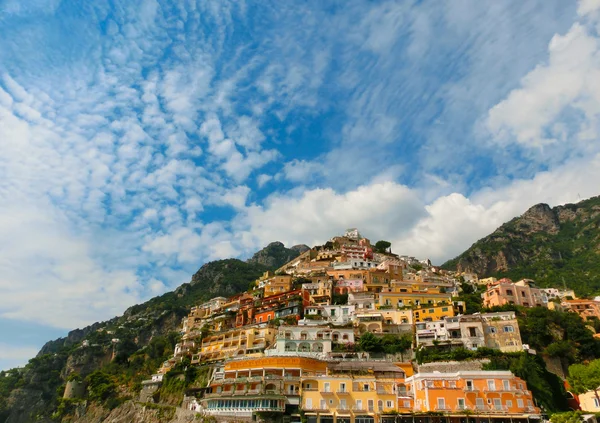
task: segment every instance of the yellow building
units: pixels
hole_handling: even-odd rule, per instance
[[[355,362],[343,361],[337,364],[329,364],[327,375],[312,378],[307,376],[302,377],[302,400],[301,407],[309,423],[324,422],[350,423],[364,420],[379,423],[385,414],[394,414],[398,412],[411,412],[413,405],[412,398],[407,392],[403,384],[406,375],[401,368],[389,362]]]
[[[597,395],[594,391],[589,391],[585,393],[578,396],[579,401],[581,410],[585,412],[598,413],[600,412],[600,401]]]
[[[455,312],[452,303],[448,304],[443,304],[435,306],[422,306],[412,309],[413,317],[413,322],[418,323],[416,322],[434,321],[441,320],[447,317],[451,317],[455,316]]]
[[[397,290],[385,289],[379,293],[379,306],[388,306],[400,308],[407,307],[424,307],[437,305],[443,303],[452,304],[452,298],[450,293],[442,293],[439,288],[431,288],[424,290],[416,290],[408,286],[404,288],[398,288]]]
[[[332,281],[327,279],[322,278],[324,279],[317,282],[308,283],[302,284],[302,290],[309,293],[309,299],[311,304],[316,305],[329,305],[331,301],[332,295]]]
[[[266,297],[287,292],[292,290],[292,275],[281,275],[279,276],[274,276],[268,279],[265,284],[264,289],[264,297]]]
[[[204,361],[214,361],[239,356],[260,353],[266,348],[273,344],[277,333],[277,329],[266,325],[258,325],[251,327],[237,328],[214,334],[204,338],[201,343],[198,353],[192,356],[192,363],[195,364]]]

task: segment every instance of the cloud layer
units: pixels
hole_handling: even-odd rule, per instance
[[[274,239],[294,243],[318,244],[349,227],[358,227],[370,239],[390,239],[396,252],[430,258],[438,263],[454,256],[510,218],[541,200],[555,205],[597,194],[600,145],[598,137],[600,107],[599,4],[594,0],[572,4],[558,0],[521,3],[453,2],[443,6],[414,2],[349,0],[342,8],[326,8],[321,2],[244,4],[236,1],[116,1],[110,5],[64,0],[60,2],[0,2],[0,256],[0,320],[39,322],[64,330],[115,316],[131,305],[185,282],[204,261],[233,256],[244,258]]]

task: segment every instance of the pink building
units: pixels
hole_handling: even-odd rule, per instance
[[[540,306],[547,307],[547,298],[545,293],[540,289],[536,287],[533,281],[525,279],[515,283],[509,279],[505,278],[488,284],[487,289],[482,295],[484,307],[489,307],[500,306],[508,304],[513,304],[528,307]]]
[[[336,283],[335,289],[335,293],[340,294],[346,294],[350,292],[362,292],[364,288],[363,287],[364,281],[361,279],[339,279]]]

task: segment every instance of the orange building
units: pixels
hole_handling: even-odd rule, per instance
[[[463,413],[467,412],[477,414],[493,416],[499,416],[508,414],[518,416],[539,415],[540,411],[534,404],[532,394],[528,390],[525,382],[508,371],[461,371],[453,373],[419,373],[406,379],[406,385],[412,385],[415,401],[415,412],[426,412]]]
[[[290,291],[292,288],[292,275],[282,275],[280,276],[274,276],[268,279],[265,284],[264,289],[264,297],[279,294]]]
[[[541,289],[537,288],[532,280],[524,280],[514,283],[509,279],[505,278],[495,282],[489,283],[486,290],[482,295],[484,307],[491,307],[512,304],[528,307],[542,306],[547,307],[547,299],[546,295]]]
[[[575,299],[573,300],[564,300],[561,304],[562,307],[567,310],[579,314],[583,320],[600,319],[600,301],[581,299]]]

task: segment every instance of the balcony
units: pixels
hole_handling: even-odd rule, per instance
[[[436,406],[435,409],[436,411],[440,411],[449,412],[451,410],[450,407],[446,406]]]
[[[335,393],[331,390],[329,389],[325,389],[321,391],[320,390],[321,395],[332,395]]]
[[[321,406],[313,406],[311,407],[305,407],[301,408],[305,411],[314,412],[328,412],[330,411],[329,408]]]
[[[349,391],[345,389],[339,389],[335,392],[339,395],[350,395],[350,391]]]
[[[347,414],[349,415],[351,411],[349,406],[340,406],[336,409],[338,415],[342,414],[346,415]]]
[[[352,409],[355,413],[366,413],[367,411],[367,407],[363,405],[359,406],[353,406]]]

